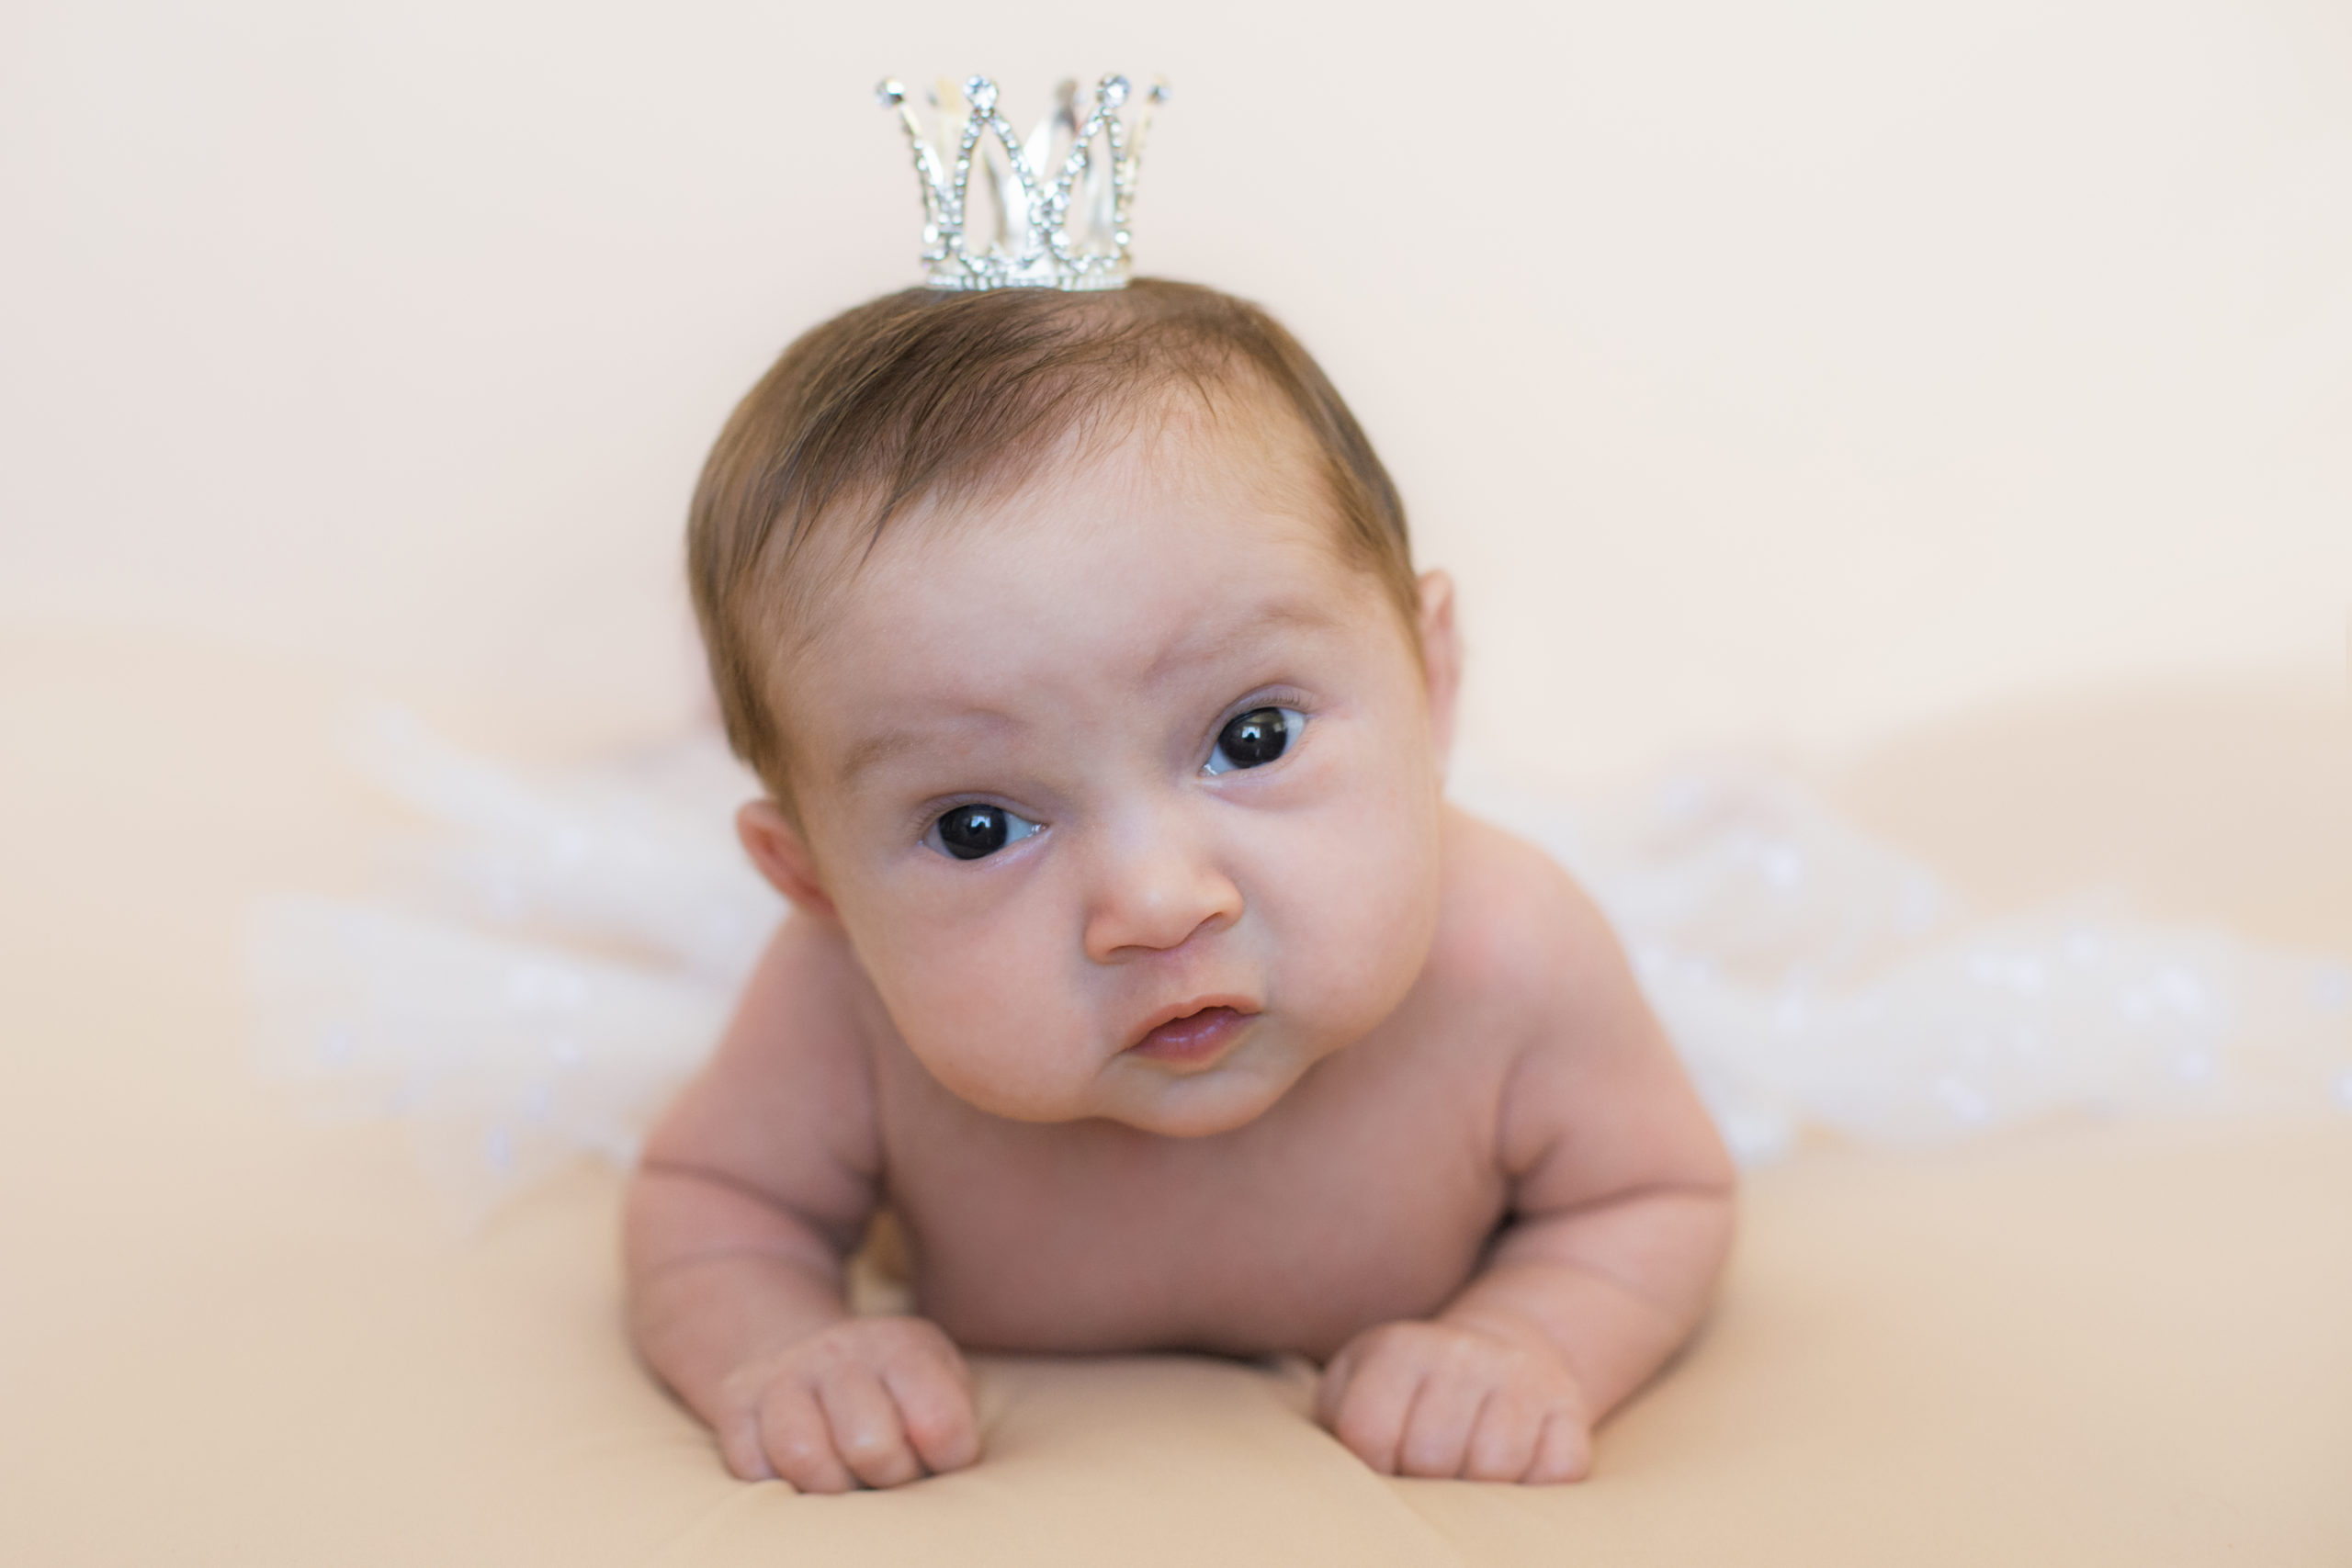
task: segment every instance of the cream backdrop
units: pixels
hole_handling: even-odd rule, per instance
[[[255,645],[401,694],[487,691],[611,731],[671,724],[698,695],[675,558],[683,498],[723,412],[785,341],[828,311],[914,278],[916,199],[902,145],[869,95],[877,77],[993,71],[1024,119],[1061,73],[1163,72],[1176,85],[1141,186],[1137,252],[1145,270],[1210,281],[1272,303],[1323,357],[1384,448],[1415,513],[1422,555],[1460,575],[1476,660],[1467,731],[1482,753],[1553,774],[1616,770],[1676,746],[1758,736],[1828,751],[1981,702],[2196,671],[2301,671],[2340,682],[2352,572],[2352,11],[2333,0],[2088,0],[1365,6],[1202,0],[1111,6],[406,0],[376,6],[11,1],[0,13],[0,615],[17,624],[122,625]]]

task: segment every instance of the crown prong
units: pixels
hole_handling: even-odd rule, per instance
[[[895,79],[885,79],[876,88],[876,97],[881,107],[895,111],[910,146],[921,184],[925,214],[925,245],[933,247],[943,224],[942,171],[936,152],[907,103],[907,88]]]
[[[962,94],[971,111],[962,143],[967,152],[958,166],[968,185],[968,161],[978,160],[989,186],[996,223],[988,252],[977,257],[971,254],[968,204],[961,204],[961,251],[967,268],[991,282],[1003,280],[1012,269],[1035,254],[1034,237],[1037,228],[1034,177],[1011,123],[997,110],[998,90],[989,79],[976,75],[967,80]],[[997,159],[1001,152],[1008,168],[1000,171]],[[984,138],[993,136],[995,146],[983,145]]]
[[[1168,102],[1171,91],[1165,78],[1156,76],[1128,132],[1114,186],[1115,198],[1114,227],[1124,234],[1128,223],[1127,211],[1132,200],[1133,189],[1155,108]]]

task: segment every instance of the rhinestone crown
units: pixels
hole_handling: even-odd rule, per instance
[[[997,108],[998,88],[990,79],[974,75],[958,87],[944,81],[930,96],[940,116],[937,140],[926,136],[897,80],[881,83],[877,96],[885,107],[897,110],[913,154],[924,204],[923,260],[930,288],[959,291],[1024,286],[1080,290],[1124,288],[1128,277],[1129,213],[1143,142],[1152,109],[1169,96],[1166,83],[1154,81],[1129,119],[1120,114],[1134,95],[1127,77],[1111,73],[1097,83],[1082,118],[1078,83],[1065,80],[1057,91],[1057,106],[1024,142]],[[971,209],[975,168],[986,191],[993,220]]]

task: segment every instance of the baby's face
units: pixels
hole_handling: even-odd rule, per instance
[[[1404,999],[1426,960],[1437,919],[1442,711],[1396,610],[1374,578],[1341,558],[1319,495],[1271,453],[1194,418],[1043,478],[1011,498],[895,521],[837,595],[784,680],[801,837],[770,807],[747,810],[746,840],[780,836],[839,919],[904,1042],[944,1087],[984,1111],[1029,1122],[1105,1116],[1151,1132],[1196,1136],[1238,1126],[1263,1112],[1317,1061],[1369,1032]]]

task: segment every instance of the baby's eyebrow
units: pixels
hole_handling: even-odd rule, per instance
[[[918,744],[918,738],[910,731],[899,729],[881,732],[860,741],[847,750],[837,771],[838,783],[846,787],[866,772],[911,749]]]
[[[937,739],[934,729],[901,727],[882,730],[863,739],[847,748],[836,771],[837,781],[845,788],[865,773],[898,757],[918,750]],[[992,730],[1014,727],[1016,723],[1011,715],[991,710],[978,710],[959,716],[959,720],[975,722]]]
[[[1249,626],[1241,630],[1229,626],[1206,626],[1162,649],[1147,671],[1146,681],[1155,682],[1168,678],[1182,666],[1198,661],[1210,652],[1229,652],[1247,646],[1254,639],[1283,629],[1324,630],[1344,626],[1346,619],[1327,606],[1309,599],[1281,597],[1250,606]]]

